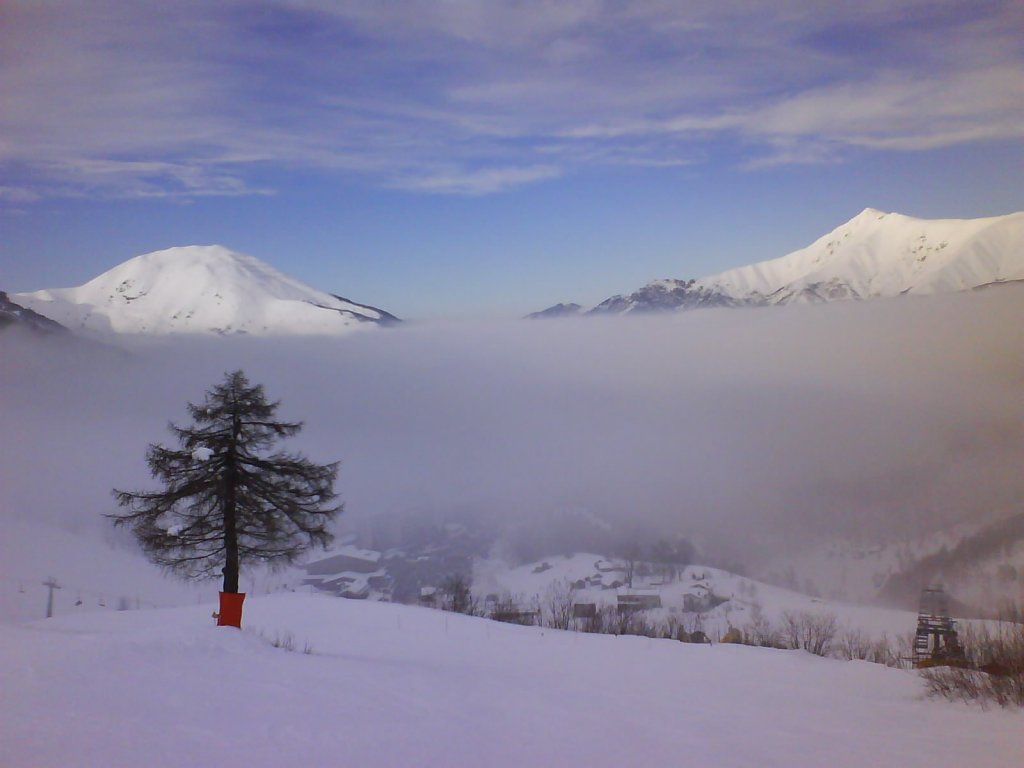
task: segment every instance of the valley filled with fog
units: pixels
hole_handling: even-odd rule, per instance
[[[413,519],[469,524],[508,559],[528,559],[576,551],[615,552],[658,537],[689,538],[702,561],[765,578],[775,563],[838,540],[866,546],[911,540],[960,523],[988,522],[1014,512],[1024,485],[1024,291],[1012,284],[969,294],[780,308],[704,311],[662,316],[534,321],[412,323],[330,339],[215,337],[119,338],[107,344],[6,333],[0,340],[0,417],[5,425],[0,460],[0,511],[6,519],[30,521],[134,546],[128,538],[115,538],[102,515],[115,511],[110,488],[151,488],[143,457],[147,444],[168,441],[167,422],[186,423],[185,402],[198,402],[225,371],[241,368],[281,403],[280,416],[306,422],[305,430],[287,446],[321,462],[342,461],[337,488],[346,504],[338,532],[387,533],[393,546]]]

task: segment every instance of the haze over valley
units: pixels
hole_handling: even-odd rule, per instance
[[[11,438],[5,441],[3,505],[7,515],[108,537],[102,515],[110,511],[109,487],[147,484],[141,453],[224,371],[241,367],[309,426],[301,445],[323,460],[343,460],[341,485],[347,506],[338,531],[364,545],[399,546],[411,520],[468,524],[480,533],[480,555],[503,552],[514,564],[560,553],[599,550],[609,555],[666,538],[690,539],[705,562],[841,599],[874,601],[889,578],[945,545],[1019,515],[1021,442],[1021,283],[1013,282],[1020,256],[1019,235],[988,274],[976,269],[969,278],[984,290],[787,306],[538,321],[409,322],[381,328],[311,305],[306,295],[323,296],[256,260],[221,249],[178,249],[134,260],[95,280],[90,287],[16,295],[12,298],[63,320],[85,336],[23,332],[16,323],[5,333],[4,408]],[[976,591],[983,573],[973,573],[960,590],[973,610],[993,610],[1013,589]],[[279,295],[286,282],[301,300],[277,312],[287,325],[258,327],[246,318],[272,316],[260,307],[286,307]],[[211,266],[241,264],[250,270],[187,278],[206,259]],[[342,336],[325,335],[321,314],[303,322],[303,306],[338,320]],[[1016,542],[988,570],[1020,561]],[[88,290],[101,297],[79,306],[68,301]],[[211,318],[207,325],[183,326],[181,318]],[[904,591],[888,597],[905,606],[915,598]],[[64,482],[44,482],[57,465]]]

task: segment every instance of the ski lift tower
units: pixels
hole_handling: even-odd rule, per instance
[[[963,663],[964,653],[958,639],[955,622],[949,614],[946,595],[941,585],[926,586],[922,591],[913,654],[913,664],[916,668]]]

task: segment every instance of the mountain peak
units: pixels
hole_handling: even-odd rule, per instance
[[[397,320],[391,314],[316,289],[256,258],[219,245],[193,245],[168,248],[134,257],[78,287],[18,294],[19,302],[72,328],[96,332],[169,334],[176,333],[199,333],[277,335],[307,334],[328,335],[343,333],[363,324],[374,325]]]
[[[252,258],[219,244],[191,245],[175,246],[139,255],[123,262],[121,266],[135,262],[169,267],[178,266],[186,262],[195,262],[242,261]]]
[[[1024,240],[1024,218],[1019,214],[985,219],[922,219],[868,208],[807,247],[778,258],[723,272],[697,281],[706,287],[737,299],[770,304],[826,301],[850,298],[892,297],[904,294],[927,294],[969,289],[990,283],[1024,279],[1024,260],[1021,245]]]
[[[884,211],[870,207],[866,207],[850,221],[856,221],[856,220],[873,218],[877,219],[883,217],[888,216],[889,212]]]
[[[703,307],[756,306],[901,296],[905,294],[931,294],[967,290],[998,283],[1024,281],[1024,212],[995,217],[972,219],[921,219],[868,207],[808,246],[778,258],[739,267],[696,280],[656,280],[631,294],[612,296],[589,311],[605,314],[675,310]]]

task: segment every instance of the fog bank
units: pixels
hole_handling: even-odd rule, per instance
[[[573,519],[599,519],[628,537],[639,528],[692,538],[711,557],[755,564],[768,556],[830,537],[883,538],[913,534],[1012,507],[1024,491],[1024,289],[1015,285],[965,295],[783,308],[701,311],[669,316],[409,325],[336,339],[209,339],[117,340],[129,355],[0,333],[0,411],[5,433],[0,448],[0,514],[55,520],[65,527],[106,529],[99,515],[112,511],[111,487],[152,487],[143,460],[146,444],[168,440],[167,421],[185,422],[185,401],[196,402],[228,370],[241,368],[281,403],[280,416],[306,421],[306,430],[289,445],[320,461],[342,460],[338,489],[347,504],[342,529],[371,517],[420,515],[472,517],[487,525],[551,530],[552,546],[569,549]]]

